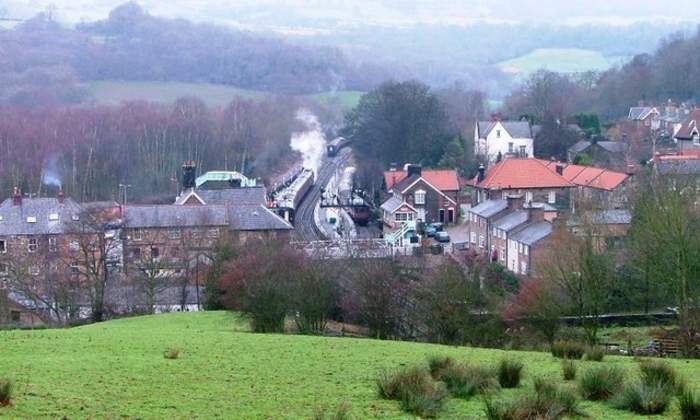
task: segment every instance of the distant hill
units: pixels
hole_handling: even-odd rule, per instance
[[[608,59],[601,53],[597,51],[583,49],[563,48],[540,48],[521,56],[498,63],[498,67],[507,73],[521,76],[543,69],[563,73],[576,73],[588,71],[603,71],[608,69],[612,65],[621,60],[621,58]]]

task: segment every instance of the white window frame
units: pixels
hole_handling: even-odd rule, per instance
[[[76,240],[71,240],[69,244],[69,249],[72,251],[79,251],[80,249],[80,243]]]
[[[9,264],[5,262],[1,262],[3,263],[0,263],[0,275],[5,276],[9,274]]]
[[[476,232],[471,232],[470,235],[471,243],[473,244],[477,244],[477,236]]]
[[[182,234],[182,233],[180,229],[170,229],[168,232],[168,238],[172,240],[176,240],[181,238]]]
[[[37,251],[38,249],[38,240],[35,238],[29,238],[27,248],[29,253],[33,253]]]
[[[36,216],[27,216],[27,220],[26,218],[27,223],[36,223],[37,221],[37,220]]]
[[[526,191],[525,194],[525,201],[526,203],[530,203],[532,202],[534,197],[533,198],[533,193],[530,191]]]
[[[529,255],[529,246],[527,245],[523,245],[523,253],[526,257],[527,256]]]
[[[143,233],[141,229],[138,229],[134,230],[132,239],[135,241],[141,241],[143,238]]]
[[[513,142],[509,142],[508,145],[508,153],[510,154],[514,153],[514,144]]]
[[[207,233],[207,237],[210,238],[215,238],[213,239],[219,238],[220,234],[219,229],[215,228],[210,228],[212,229],[208,229]]]
[[[555,204],[556,202],[556,191],[554,190],[552,190],[548,192],[548,203],[551,204]]]
[[[40,268],[38,264],[32,264],[28,267],[28,271],[30,275],[36,276],[40,274]]]
[[[500,252],[501,252],[500,256],[500,260],[503,262],[507,261],[506,260],[506,249],[505,247],[501,247]]]
[[[414,201],[416,205],[425,205],[426,203],[426,191],[422,190],[419,190],[415,192],[414,197]]]
[[[484,248],[485,246],[485,240],[484,235],[479,235],[479,248]]]
[[[52,252],[57,252],[58,246],[58,242],[56,237],[49,237],[48,239],[48,243],[49,251]]]
[[[5,239],[0,239],[0,243],[2,243],[2,245],[0,248],[0,253],[7,253],[7,240]]]
[[[526,261],[521,261],[520,264],[521,265],[520,270],[522,275],[527,275],[527,273],[528,265]]]
[[[57,213],[50,213],[48,216],[48,221],[59,221],[59,214]]]

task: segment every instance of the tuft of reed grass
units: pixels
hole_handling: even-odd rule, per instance
[[[502,388],[515,388],[519,386],[524,366],[520,361],[506,359],[502,359],[497,368],[498,381]]]
[[[682,390],[678,396],[678,402],[679,410],[682,420],[700,420],[700,401],[697,397],[691,390],[686,388],[687,389]]]
[[[584,398],[593,401],[609,399],[612,395],[619,391],[622,386],[624,378],[624,372],[620,369],[614,366],[600,365],[588,369],[580,375],[579,384],[580,391]]]
[[[172,360],[177,359],[179,358],[180,354],[180,349],[174,348],[170,348],[164,351],[164,358]]]
[[[10,379],[6,378],[0,378],[0,407],[9,406],[12,400],[14,388],[14,381]]]
[[[613,404],[616,408],[623,409],[639,414],[646,415],[651,415],[662,414],[670,404],[672,400],[674,392],[674,388],[668,385],[660,382],[649,384],[640,381],[636,381],[631,383],[626,384],[619,393],[613,399]]]
[[[572,360],[566,359],[562,359],[562,366],[563,376],[564,380],[569,381],[576,379],[577,367],[576,363]]]

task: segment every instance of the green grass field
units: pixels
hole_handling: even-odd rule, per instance
[[[497,65],[508,73],[519,75],[526,75],[541,69],[564,73],[572,73],[583,72],[591,70],[600,71],[608,69],[612,64],[610,60],[597,51],[581,49],[566,49],[545,48],[541,49],[537,49],[525,55],[501,62]]]
[[[406,418],[395,401],[380,400],[376,395],[374,382],[382,370],[425,362],[428,355],[450,355],[460,360],[486,364],[496,364],[507,353],[499,350],[463,348],[404,342],[288,335],[262,335],[249,333],[241,320],[226,312],[171,314],[126,319],[72,329],[0,332],[0,376],[12,376],[16,382],[16,396],[11,407],[0,408],[0,418],[139,418],[143,419],[226,418],[310,418],[318,407],[331,408],[344,401],[350,402],[354,418]],[[526,366],[525,386],[530,388],[533,376],[560,377],[560,361],[545,353],[507,352],[509,356],[522,360]],[[483,416],[482,403],[478,397],[467,401],[451,399],[448,403],[444,418],[479,418]],[[622,419],[634,417],[629,413],[612,409],[600,403],[585,402],[582,407],[594,418]],[[672,360],[672,364],[687,377],[696,390],[700,385],[700,361]],[[632,358],[608,357],[604,363],[618,365],[630,370],[635,367]],[[163,354],[167,348],[180,348],[181,354],[177,360],[164,359]],[[510,397],[524,391],[522,387],[517,390],[503,390],[501,396]],[[675,406],[666,416],[678,416]]]
[[[181,97],[188,96],[198,97],[210,106],[226,106],[235,96],[251,99],[255,99],[273,95],[270,93],[261,91],[241,89],[231,86],[201,83],[120,81],[92,81],[87,84],[89,99],[99,104],[108,105],[117,105],[125,101],[134,100],[144,100],[158,102],[172,102]],[[363,92],[355,91],[337,91],[300,96],[316,100],[325,104],[338,103],[343,109],[350,109],[358,103]]]

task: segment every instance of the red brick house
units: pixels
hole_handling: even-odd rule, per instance
[[[398,221],[405,221],[405,217],[420,222],[427,222],[456,223],[459,218],[459,204],[458,199],[460,186],[457,172],[453,170],[423,170],[419,165],[407,165],[406,171],[388,171],[384,173],[384,180],[387,192],[389,196],[381,206],[384,223],[388,226],[393,226]]]

